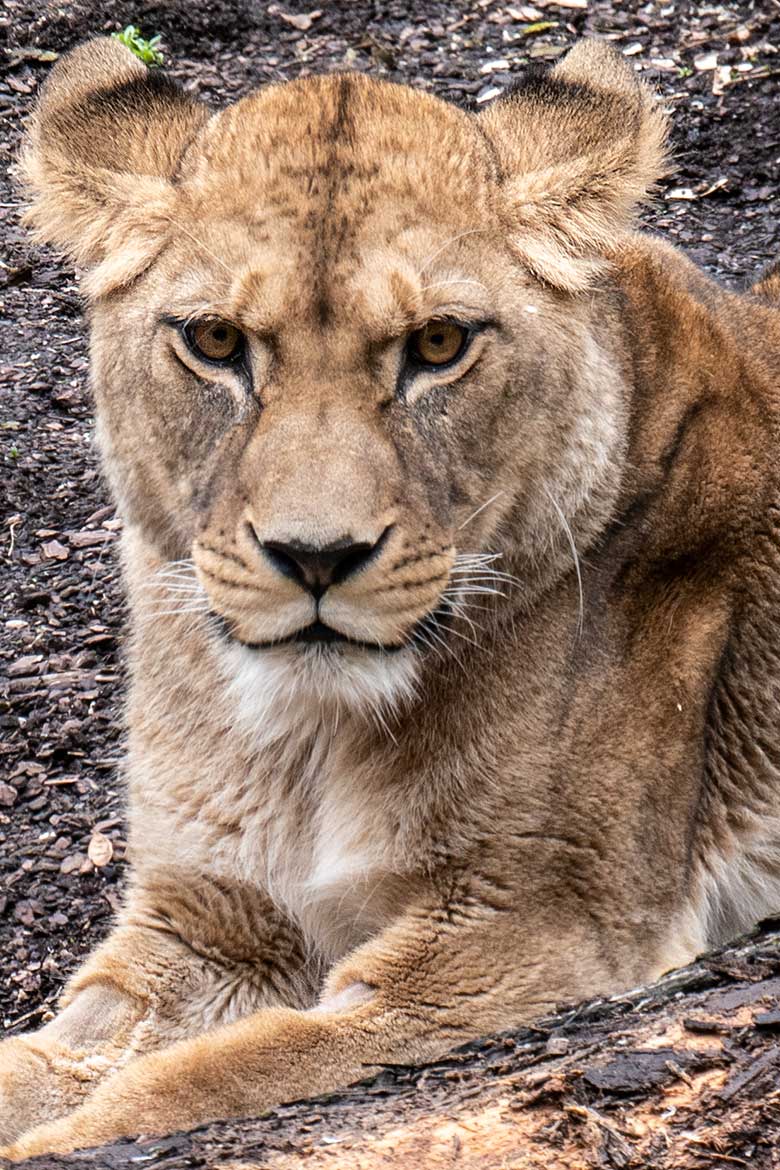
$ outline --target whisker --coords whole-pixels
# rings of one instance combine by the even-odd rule
[[[194,587],[185,585],[169,584],[160,589],[158,586],[155,590],[151,585],[143,587],[148,591],[157,594],[162,594],[196,597],[204,597],[204,591],[200,586]]]
[[[415,635],[415,644],[423,646],[435,653],[438,659],[444,663],[444,658],[440,650],[431,640],[427,629],[424,630],[420,629]]]
[[[508,596],[504,591],[479,583],[473,583],[468,579],[457,581],[452,583],[452,595],[463,596],[482,594],[493,595],[503,597]],[[447,590],[444,590],[442,594],[447,595]]]
[[[459,593],[456,591],[451,593],[444,591],[441,596],[453,607],[457,606],[458,611],[465,609],[486,613],[495,613],[492,607],[462,600]]]
[[[453,278],[435,282],[421,287],[419,291],[424,292],[439,287],[443,287],[453,285],[472,285],[478,287],[484,291],[488,292],[487,286],[482,282],[474,279],[464,278]]]
[[[442,595],[451,607],[457,607],[461,610],[466,610],[479,611],[489,613],[495,612],[493,606],[489,605],[479,605],[463,599],[456,589],[451,591],[443,591]]]
[[[465,622],[471,630],[476,640],[480,634],[484,634],[484,628],[476,622],[471,616],[467,614],[458,602],[450,600],[448,603],[451,611],[457,618]],[[475,640],[474,644],[477,644]]]
[[[509,584],[522,587],[523,583],[520,579],[512,575],[501,572],[480,571],[470,574],[453,569],[451,572],[451,577],[455,582],[472,583],[478,584],[488,582],[495,584]]]
[[[163,588],[179,588],[202,589],[200,582],[191,575],[173,576],[159,577],[143,582],[141,587],[146,589]]]
[[[422,266],[418,271],[418,276],[421,276],[438,256],[453,244],[466,237],[475,234],[481,234],[491,229],[485,228],[475,228],[466,230],[455,235],[447,240],[428,257]]]
[[[397,746],[397,740],[383,715],[381,708],[382,704],[379,703],[369,708],[370,713],[381,730],[392,740],[393,744]]]
[[[197,607],[178,607],[170,609],[157,610],[150,608],[144,608],[142,612],[146,616],[152,617],[171,616],[176,616],[190,614],[204,614],[209,612],[208,606],[199,606]]]
[[[200,240],[195,236],[179,221],[169,214],[164,217],[179,230],[191,239],[193,243],[207,255],[216,262],[221,265],[232,279],[234,274],[228,264],[218,255],[210,249]]]
[[[449,644],[440,632],[442,628],[435,614],[434,619],[428,630],[431,635],[442,647],[445,653],[449,655],[464,672],[466,671],[463,661],[455,651],[451,644]]]
[[[479,649],[479,643],[466,635],[458,631],[451,625],[448,628],[448,633],[460,638],[464,641],[473,646]]]
[[[584,621],[584,604],[582,580],[579,556],[570,526],[561,508],[547,488],[544,489],[557,513],[571,549],[577,578],[578,590],[578,621],[577,634],[581,637]]]
[[[459,525],[457,531],[461,531],[465,527],[472,521],[482,512],[503,495],[505,494],[503,490],[500,490],[476,509],[463,523]]]

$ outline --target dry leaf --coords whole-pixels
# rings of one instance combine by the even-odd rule
[[[89,859],[96,868],[100,868],[110,863],[113,858],[114,852],[113,844],[110,838],[104,834],[98,831],[94,831],[91,837],[88,847],[88,855]]]
[[[23,677],[38,673],[38,666],[43,660],[43,656],[39,654],[23,656],[11,663],[7,669],[8,676],[12,678]]]
[[[728,181],[727,177],[722,176],[711,185],[701,190],[694,190],[689,187],[682,187],[674,188],[667,192],[665,198],[668,200],[695,201],[704,198],[721,189],[727,185]]]
[[[308,13],[300,14],[287,13],[281,10],[278,5],[271,5],[268,9],[269,14],[277,16],[284,21],[300,31],[305,32],[310,30],[315,20],[319,19],[322,15],[322,10],[314,10]]]

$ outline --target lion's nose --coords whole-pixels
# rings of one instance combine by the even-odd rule
[[[279,572],[296,580],[318,600],[330,586],[340,583],[363,568],[377,555],[389,532],[388,526],[376,542],[357,541],[348,536],[324,545],[316,545],[294,540],[259,540],[260,547],[267,558]]]

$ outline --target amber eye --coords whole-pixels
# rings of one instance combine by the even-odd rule
[[[435,318],[409,336],[409,353],[413,360],[429,366],[443,366],[452,362],[464,349],[468,340],[468,332],[466,328],[451,321]]]
[[[215,318],[192,321],[186,326],[184,331],[187,342],[194,353],[206,361],[227,364],[239,357],[243,349],[244,339],[240,330],[228,322]]]

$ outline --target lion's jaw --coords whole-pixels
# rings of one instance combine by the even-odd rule
[[[294,726],[325,723],[336,733],[340,719],[354,716],[392,735],[394,721],[415,697],[420,666],[419,656],[412,647],[393,653],[367,650],[358,647],[321,645],[299,646],[293,645],[263,650],[254,650],[236,643],[224,643],[214,645],[214,656],[225,687],[225,696],[234,713],[237,725],[254,739],[273,740]]]

